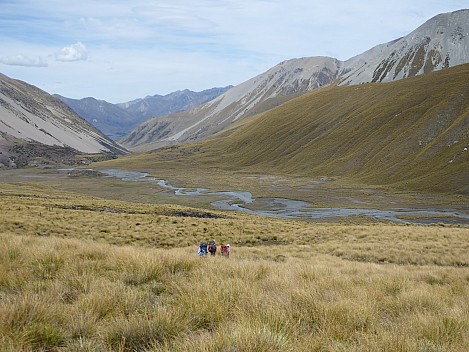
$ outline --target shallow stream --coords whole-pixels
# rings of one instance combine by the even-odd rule
[[[187,188],[177,187],[164,180],[148,176],[148,173],[115,169],[98,170],[109,176],[118,178],[125,181],[133,181],[152,182],[173,192],[175,196],[205,196],[220,197],[221,199],[210,203],[215,207],[222,210],[232,210],[271,217],[316,219],[338,217],[357,216],[362,215],[381,220],[404,223],[429,224],[433,223],[456,224],[469,224],[469,215],[457,211],[449,210],[445,211],[424,209],[398,209],[390,210],[343,208],[313,208],[312,204],[304,201],[281,198],[254,198],[250,192],[240,191],[233,191],[213,192],[206,188]],[[256,209],[262,207],[263,209]]]

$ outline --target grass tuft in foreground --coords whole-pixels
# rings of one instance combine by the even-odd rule
[[[286,260],[279,263],[270,259],[276,248],[267,246],[260,252],[254,248],[236,249],[232,258],[196,258],[192,247],[166,250],[116,246],[76,240],[2,234],[0,250],[2,272],[0,278],[0,349],[8,351],[48,350],[153,351],[296,351],[301,350],[394,351],[398,350],[413,351],[441,350],[464,351],[469,343],[469,268],[425,266],[402,266],[352,262],[331,256],[311,253],[303,258],[296,258],[297,247],[287,245],[283,250]],[[62,264],[50,275],[38,274],[36,265],[50,258],[52,248]]]

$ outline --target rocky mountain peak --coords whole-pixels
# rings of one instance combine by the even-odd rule
[[[469,62],[469,10],[462,10],[454,12],[441,14],[429,20],[405,37],[377,46],[345,62],[341,70],[341,85],[347,85],[374,82],[387,82],[439,70]]]

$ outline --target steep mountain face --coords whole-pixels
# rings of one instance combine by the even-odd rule
[[[376,185],[388,185],[404,189],[469,193],[469,63],[444,70],[388,83],[378,83],[341,87],[334,86],[308,93],[241,124],[237,125],[195,145],[180,146],[155,152],[155,159],[184,158],[186,163],[254,173],[302,175],[310,177],[345,177],[361,183]]]
[[[147,120],[153,117],[186,110],[207,102],[222,94],[232,87],[216,88],[209,89],[199,92],[195,92],[188,90],[174,92],[164,96],[158,95],[150,96],[125,103],[115,104],[110,103],[103,100],[97,100],[91,97],[81,99],[77,100],[55,95],[70,107],[78,114],[109,137],[116,140],[122,137]]]
[[[39,147],[56,155],[63,153],[67,155],[82,153],[88,154],[103,153],[111,155],[127,153],[125,149],[109,139],[81,118],[62,102],[36,87],[0,74],[0,150],[2,157],[2,165],[14,166],[18,148],[22,150],[20,154],[28,154],[32,157],[38,156],[42,153],[35,153]],[[27,155],[23,155],[27,163]]]
[[[173,114],[152,119],[139,126],[127,136],[120,140],[123,145],[132,150],[138,151],[149,150],[170,144],[186,142],[207,137],[225,128],[242,117],[252,116],[256,113],[264,111],[299,94],[331,83],[337,77],[341,64],[339,60],[326,57],[313,57],[290,60],[283,62],[267,71],[231,89],[209,102],[193,109],[177,114]]]
[[[377,46],[364,53],[346,61],[341,69],[340,85],[351,85],[372,82],[387,82],[439,70],[469,62],[469,10],[461,10],[454,12],[437,15],[408,35],[395,41]]]
[[[120,140],[123,145],[134,151],[146,151],[173,144],[178,144],[203,139],[229,126],[236,121],[270,109],[308,91],[331,84],[350,85],[372,82],[388,82],[435,71],[469,62],[469,9],[438,15],[405,37],[388,43],[379,45],[359,55],[344,62],[331,58],[317,57],[296,59],[283,62],[264,73],[235,87],[208,103],[188,111],[154,118],[137,127],[131,133]]]

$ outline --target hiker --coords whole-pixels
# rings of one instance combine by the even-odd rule
[[[207,256],[208,252],[207,247],[208,247],[207,245],[207,241],[206,243],[205,241],[201,243],[199,247],[198,254],[200,256]]]
[[[213,257],[214,255],[215,257],[216,253],[217,248],[214,240],[210,240],[208,248],[208,250]]]
[[[220,250],[221,248],[221,255],[225,257],[229,257],[229,243],[228,245],[224,244],[222,244]]]

